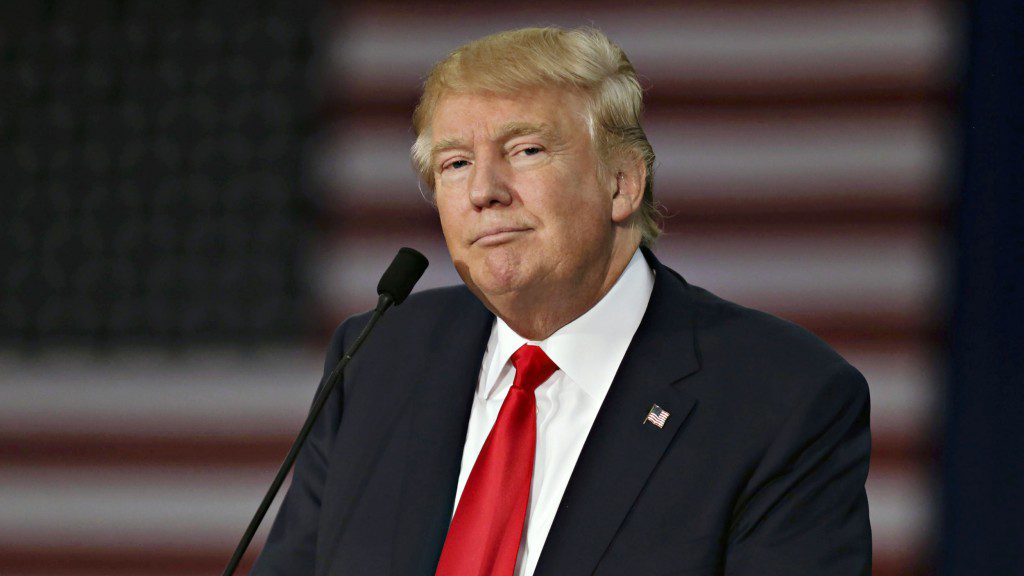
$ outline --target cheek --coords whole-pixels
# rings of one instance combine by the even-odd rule
[[[574,171],[575,166],[552,166],[547,170],[533,174],[520,180],[517,184],[523,198],[524,208],[540,216],[556,216],[560,219],[571,221],[574,213],[595,200],[592,190],[588,190],[589,181],[582,178],[581,173]]]
[[[446,199],[438,195],[435,200],[438,212],[441,228],[450,249],[456,249],[458,245],[458,239],[462,237],[463,226],[456,206],[452,203],[450,199]]]
[[[553,193],[546,197],[543,208],[544,212],[551,216],[550,221],[576,237],[585,237],[598,231],[611,220],[611,202],[605,200],[602,193],[597,190],[596,183],[593,179],[586,181],[570,181],[553,189]]]

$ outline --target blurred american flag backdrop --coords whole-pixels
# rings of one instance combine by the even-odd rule
[[[320,375],[327,338],[342,318],[373,306],[376,281],[398,246],[422,250],[432,263],[419,289],[457,282],[432,208],[419,189],[408,158],[412,109],[429,66],[461,43],[498,30],[532,25],[597,26],[625,49],[646,85],[646,129],[658,156],[654,191],[670,215],[655,253],[692,283],[798,323],[821,335],[865,374],[871,388],[873,451],[868,487],[877,576],[932,573],[938,514],[936,457],[943,393],[951,199],[955,178],[957,96],[963,52],[963,5],[937,0],[658,2],[569,2],[550,7],[484,1],[471,4],[407,2],[308,2],[238,8],[229,2],[47,2],[4,7],[2,35],[4,168],[0,329],[0,573],[5,576],[218,575],[304,417]]]

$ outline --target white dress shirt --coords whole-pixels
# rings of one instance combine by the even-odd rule
[[[537,419],[537,443],[529,502],[515,572],[515,576],[532,576],[559,504],[588,434],[620,364],[645,312],[654,284],[654,274],[638,249],[626,268],[606,295],[592,308],[542,341],[530,341],[520,336],[499,318],[494,323],[483,359],[470,417],[455,502],[460,500],[465,484],[514,379],[514,369],[508,359],[525,342],[539,346],[560,369],[536,389]]]

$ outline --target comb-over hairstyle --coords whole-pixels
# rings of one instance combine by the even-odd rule
[[[651,247],[661,232],[658,222],[660,214],[653,195],[654,152],[640,124],[642,109],[642,90],[635,71],[624,52],[601,32],[592,28],[565,29],[547,27],[517,29],[486,36],[458,48],[434,66],[424,84],[424,89],[413,116],[416,140],[412,147],[412,162],[422,181],[433,191],[434,181],[431,163],[431,120],[438,102],[448,94],[486,92],[507,95],[535,88],[554,87],[575,92],[583,98],[589,130],[604,169],[613,158],[623,155],[643,161],[646,171],[642,205],[631,222],[641,233],[641,244]]]

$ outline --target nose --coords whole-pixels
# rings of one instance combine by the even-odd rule
[[[469,190],[471,203],[479,210],[485,208],[511,204],[512,196],[510,191],[509,168],[501,158],[491,157],[478,157],[474,163]]]

